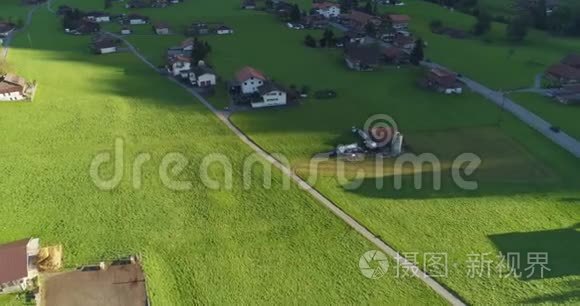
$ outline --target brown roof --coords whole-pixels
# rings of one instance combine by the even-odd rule
[[[263,73],[251,67],[245,67],[237,73],[235,77],[236,81],[241,82],[243,82],[253,77],[253,78],[260,79],[264,81],[266,80],[266,78]]]
[[[371,21],[377,19],[377,17],[366,13],[354,10],[352,10],[348,18],[362,25],[365,25]]]
[[[335,3],[331,2],[324,2],[320,3],[313,3],[312,6],[315,9],[327,9],[333,7],[340,7],[340,4]]]
[[[408,15],[389,14],[385,16],[388,18],[392,23],[409,23],[411,19]]]
[[[169,27],[170,26],[166,23],[162,22],[156,22],[154,25],[155,28],[158,29],[168,29]]]
[[[194,38],[189,38],[185,39],[181,44],[182,49],[183,48],[189,46],[193,46],[194,44],[194,40],[195,42]]]
[[[563,64],[556,64],[548,68],[547,73],[555,77],[560,78],[572,80],[580,80],[580,70],[575,68],[574,67]]]
[[[580,68],[580,55],[578,54],[571,54],[567,56],[560,62],[563,64],[577,68]]]
[[[393,58],[397,58],[402,55],[403,51],[399,48],[393,47],[388,47],[384,49],[383,48],[382,54],[388,58],[395,59]]]
[[[378,45],[365,45],[353,44],[349,44],[345,46],[345,56],[352,61],[358,62],[364,65],[375,66],[379,64],[380,51]]]
[[[21,240],[2,245],[0,245],[0,284],[24,278],[28,276],[28,271],[27,245],[30,239]]]
[[[27,83],[25,79],[16,75],[8,73],[4,77],[0,77],[0,93],[7,93],[19,91],[19,92],[23,92],[26,87],[27,87]]]
[[[429,71],[428,78],[431,81],[437,84],[442,87],[448,88],[457,87],[458,83],[456,74],[447,70],[442,69],[438,68],[434,68]]]
[[[179,62],[191,62],[192,60],[191,58],[183,55],[174,55],[176,56],[172,56],[168,59],[171,64]]]

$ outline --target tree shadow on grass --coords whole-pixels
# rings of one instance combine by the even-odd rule
[[[505,257],[508,253],[516,254],[520,254],[520,264],[510,263],[515,271],[521,275],[521,279],[525,281],[565,277],[570,276],[580,276],[580,230],[580,222],[568,228],[524,233],[518,232],[492,235],[488,236]],[[532,270],[530,260],[533,260],[533,253],[544,253],[547,255],[546,264],[547,269],[543,270],[543,276],[538,265]],[[570,294],[566,294],[558,298],[564,299],[571,298]],[[572,293],[577,295],[580,291],[573,291]]]

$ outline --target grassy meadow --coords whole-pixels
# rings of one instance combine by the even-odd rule
[[[188,152],[195,168],[204,154],[217,151],[233,158],[237,166],[249,151],[188,95],[140,65],[129,53],[95,57],[86,52],[87,38],[67,37],[56,33],[56,19],[42,12],[29,38],[20,35],[10,59],[23,75],[40,81],[39,95],[33,104],[2,106],[0,125],[7,133],[0,154],[11,160],[0,165],[10,178],[0,190],[8,221],[0,230],[3,241],[27,235],[39,235],[51,243],[64,243],[68,262],[74,264],[134,252],[143,253],[154,302],[161,305],[190,301],[204,303],[268,301],[324,303],[441,303],[422,283],[405,278],[368,281],[361,276],[356,265],[359,255],[371,247],[298,190],[208,191],[196,181],[194,192],[176,194],[163,189],[153,175],[156,170],[150,167],[145,189],[134,191],[126,181],[120,189],[106,194],[94,189],[86,172],[94,152],[110,149],[116,136],[125,137],[129,153],[151,151],[156,158],[169,151]],[[237,34],[225,37],[207,36],[213,48],[209,61],[227,81],[238,69],[251,64],[282,84],[337,90],[336,100],[305,100],[299,106],[235,114],[231,120],[268,151],[287,155],[296,172],[304,176],[307,163],[314,154],[331,150],[335,145],[354,141],[349,128],[362,125],[371,114],[388,114],[396,120],[412,153],[435,153],[445,167],[442,190],[414,190],[407,177],[402,190],[395,190],[389,170],[393,165],[385,161],[385,188],[377,189],[372,174],[357,190],[338,180],[332,164],[325,165],[315,187],[400,252],[447,252],[450,275],[439,280],[471,304],[579,303],[577,287],[580,277],[578,237],[580,163],[566,152],[477,95],[443,96],[419,89],[414,83],[422,72],[415,68],[387,68],[368,74],[346,70],[339,50],[306,49],[301,43],[307,31],[290,31],[268,14],[238,10],[238,0],[217,1],[190,1],[164,10],[137,10],[155,21],[169,22],[177,33],[193,20],[222,21],[234,28]],[[512,88],[532,85],[534,75],[576,47],[577,41],[556,39],[535,31],[527,42],[514,48],[503,40],[503,26],[495,24],[488,43],[478,40],[455,40],[430,34],[428,24],[434,18],[444,20],[448,25],[469,28],[473,18],[420,1],[408,0],[406,7],[396,9],[413,17],[413,29],[429,42],[428,57],[495,88]],[[544,278],[469,277],[469,253],[550,252],[550,270]],[[481,169],[473,175],[480,182],[477,191],[458,190],[449,180],[448,166],[459,153],[472,152],[483,158]],[[150,59],[161,64],[164,50],[186,38],[181,35],[153,36],[149,26],[141,26],[137,34],[127,37]],[[103,1],[55,0],[55,5],[66,4],[100,10]],[[347,164],[349,171],[370,168],[366,162]],[[223,91],[211,101],[225,106]],[[126,12],[117,4],[113,12]],[[55,37],[61,44],[53,50]]]
[[[386,278],[376,281],[361,276],[358,266],[359,256],[374,247],[296,187],[283,191],[281,174],[275,171],[271,189],[256,187],[244,191],[241,176],[243,160],[252,152],[208,111],[185,91],[153,72],[130,53],[96,57],[88,52],[89,38],[62,35],[57,18],[44,8],[36,12],[31,28],[15,37],[8,59],[15,72],[40,84],[33,103],[5,103],[0,106],[0,171],[2,175],[0,182],[0,241],[4,242],[31,236],[40,237],[43,245],[63,244],[66,268],[132,254],[141,254],[153,305],[163,305],[281,303],[356,303],[362,301],[379,304],[443,304],[442,300],[418,280]],[[124,175],[119,188],[104,192],[97,188],[89,176],[89,167],[96,154],[112,150],[117,137],[124,140]],[[199,167],[204,156],[215,153],[225,154],[233,165],[233,189],[207,189],[199,177]],[[170,191],[161,182],[158,169],[164,154],[180,151],[190,163],[175,179],[192,181],[192,189],[182,192]],[[136,190],[132,185],[133,160],[141,153],[149,153],[152,159],[143,166],[143,187]],[[223,179],[224,171],[217,164],[209,169],[209,178]],[[0,303],[19,304],[15,296],[0,298]],[[87,5],[88,1],[70,1],[71,5]],[[94,8],[100,8],[102,1],[93,1]],[[263,175],[256,170],[256,181]],[[104,167],[111,174],[111,167]]]
[[[554,99],[533,93],[512,93],[510,95],[513,101],[518,103],[560,128],[571,136],[579,140],[580,140],[580,124],[578,124],[578,119],[580,115],[580,107],[577,105],[564,105],[558,102]]]
[[[224,37],[207,36],[213,50],[209,60],[223,79],[228,79],[241,67],[251,65],[263,71],[270,77],[287,85],[308,85],[313,90],[330,88],[338,91],[338,98],[331,100],[307,100],[295,107],[235,114],[232,120],[268,151],[284,153],[298,173],[303,174],[308,161],[314,154],[328,151],[335,145],[354,141],[349,127],[362,124],[371,114],[384,113],[395,118],[413,152],[434,152],[446,166],[460,153],[473,152],[482,158],[483,164],[475,176],[480,184],[477,191],[458,190],[450,181],[446,170],[442,190],[415,190],[406,183],[403,190],[394,190],[391,176],[384,177],[386,188],[376,190],[372,176],[358,189],[352,190],[336,179],[333,165],[325,165],[316,187],[397,249],[404,252],[446,252],[453,267],[446,278],[439,279],[471,303],[496,303],[574,302],[579,300],[575,290],[580,268],[574,259],[580,252],[573,241],[578,238],[577,221],[580,217],[578,183],[580,165],[577,160],[510,116],[474,94],[448,97],[420,90],[414,83],[422,72],[413,68],[389,68],[373,73],[354,73],[345,68],[339,51],[307,49],[301,45],[305,34],[312,33],[316,38],[321,32],[291,31],[266,13],[239,11],[233,3],[231,12],[222,2],[219,14],[215,2],[190,2],[177,7],[160,10],[139,10],[155,20],[169,21],[174,29],[182,29],[193,20],[222,21],[236,29],[236,35]],[[533,33],[530,40],[515,48],[503,40],[503,27],[495,23],[491,43],[474,40],[456,41],[430,34],[428,24],[436,16],[454,26],[470,28],[473,18],[420,1],[407,1],[407,7],[397,9],[412,15],[413,29],[429,42],[428,56],[495,88],[525,87],[532,84],[534,75],[573,49],[576,41],[548,38],[544,33]],[[528,252],[537,249],[551,253],[554,273],[543,279],[515,279],[496,276],[469,278],[467,260],[470,253]],[[135,35],[128,38],[148,57],[161,63],[164,50],[185,38],[180,35],[167,36]],[[348,164],[347,169],[368,169],[368,164]],[[218,105],[225,105],[222,94],[211,100]]]

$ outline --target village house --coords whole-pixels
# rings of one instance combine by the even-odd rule
[[[263,85],[258,88],[258,92],[262,99],[259,101],[251,102],[251,106],[254,108],[259,108],[275,106],[281,106],[287,104],[287,93],[282,87],[275,83],[271,81],[266,81]]]
[[[6,22],[0,22],[0,37],[6,37],[12,33],[16,28],[16,25],[12,23]]]
[[[204,88],[208,87],[215,86],[217,81],[217,77],[214,71],[202,62],[200,62],[197,66],[192,68],[189,77],[191,84],[198,87]]]
[[[362,31],[352,30],[347,32],[346,32],[344,36],[344,43],[353,43],[364,44],[366,40],[366,34]]]
[[[395,65],[408,64],[410,61],[410,54],[402,49],[396,47],[390,46],[391,47],[387,47],[382,50],[382,54],[386,63],[389,64]]]
[[[315,14],[312,15],[304,16],[301,21],[301,25],[302,23],[306,28],[313,29],[322,29],[327,27],[329,23],[328,19],[321,15]]]
[[[411,18],[407,15],[391,14],[386,14],[385,18],[391,25],[395,30],[399,31],[403,30],[403,31],[408,29]]]
[[[323,2],[319,3],[313,3],[312,5],[313,11],[314,11],[318,14],[325,17],[326,18],[331,18],[338,17],[341,13],[340,5],[336,3],[328,2]]]
[[[368,23],[378,26],[382,23],[380,19],[376,16],[371,15],[366,13],[354,10],[353,10],[349,13],[351,14],[346,15],[346,19],[349,20],[350,25],[354,28],[360,30],[364,30]]]
[[[251,10],[257,9],[256,8],[256,4],[255,0],[242,0],[242,4],[241,5],[242,9]]]
[[[556,64],[549,67],[545,74],[548,80],[554,82],[558,85],[574,84],[580,82],[580,69],[577,69],[571,66],[566,65],[559,63],[561,64]]]
[[[577,69],[580,69],[580,55],[578,54],[569,54],[569,55],[562,59],[561,63],[565,65],[570,66]]]
[[[252,97],[250,103],[253,108],[259,108],[284,105],[287,105],[287,93],[281,86],[267,79],[263,73],[251,67],[245,67],[236,74],[233,84],[234,92],[238,92],[243,95]]]
[[[85,18],[90,21],[93,22],[102,23],[109,22],[111,21],[110,17],[107,13],[95,11],[91,12],[89,12],[85,14]]]
[[[117,43],[111,40],[105,40],[103,41],[99,41],[91,44],[91,48],[95,54],[108,54],[117,52]]]
[[[580,87],[579,83],[574,85],[565,86],[562,88],[555,91],[549,95],[560,103],[567,105],[573,105],[580,104]]]
[[[186,38],[181,44],[181,48],[183,51],[190,52],[193,50],[195,43],[195,39],[193,38]]]
[[[20,101],[24,100],[28,98],[27,94],[30,86],[28,84],[25,79],[16,75],[10,73],[0,77],[0,101]]]
[[[193,22],[188,29],[188,34],[192,36],[202,35],[206,35],[210,33],[210,29],[206,22],[202,22]]]
[[[216,34],[220,35],[224,35],[233,34],[234,32],[235,31],[231,28],[227,26],[223,25],[216,27]]]
[[[36,259],[40,249],[39,238],[31,238],[0,245],[0,294],[19,292],[27,289],[31,280],[38,276],[38,271],[36,265]]]
[[[171,75],[175,77],[188,78],[191,70],[191,63],[192,59],[190,57],[183,55],[176,55],[168,57],[168,70],[171,74]]]
[[[402,49],[408,51],[410,51],[415,47],[416,41],[412,36],[407,36],[398,34],[394,36],[393,43],[394,46]]]
[[[127,23],[131,25],[139,25],[146,24],[149,22],[149,18],[141,15],[135,14],[131,14],[127,16]]]
[[[159,35],[166,35],[170,34],[169,26],[165,23],[159,22],[157,23],[155,23],[153,27],[156,34]]]
[[[346,44],[345,47],[345,51],[344,58],[347,65],[350,69],[358,71],[373,71],[379,66],[380,54],[379,46],[375,44],[366,45],[354,44]]]
[[[456,74],[446,70],[438,68],[434,68],[429,70],[424,78],[420,80],[420,84],[424,87],[429,88],[441,93],[450,94],[461,94],[463,91],[463,85],[458,79]]]
[[[251,94],[257,92],[259,87],[263,85],[266,80],[266,78],[263,73],[251,67],[245,67],[236,74],[235,80],[239,85],[241,89],[241,94]]]

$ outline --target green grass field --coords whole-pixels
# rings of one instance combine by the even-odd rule
[[[550,241],[565,241],[564,245],[570,246],[577,237],[577,231],[573,229],[580,215],[578,208],[578,161],[556,147],[536,133],[475,95],[468,94],[461,97],[446,97],[418,90],[414,82],[421,72],[413,69],[388,69],[376,73],[360,74],[346,71],[338,51],[305,49],[300,43],[306,33],[288,30],[271,16],[249,11],[223,19],[236,29],[236,35],[229,37],[208,37],[214,49],[210,59],[222,77],[227,78],[244,65],[251,65],[262,70],[271,77],[286,84],[307,85],[314,89],[333,88],[339,93],[339,99],[324,101],[309,100],[297,107],[234,115],[234,122],[270,152],[282,152],[290,158],[299,174],[308,159],[316,153],[329,150],[333,145],[354,140],[349,134],[351,125],[361,125],[370,114],[386,113],[395,117],[413,148],[420,152],[435,152],[447,163],[460,152],[474,152],[483,157],[480,187],[477,192],[459,191],[447,182],[442,191],[416,191],[411,188],[396,192],[390,188],[375,191],[370,180],[359,190],[349,191],[337,181],[331,173],[319,180],[317,187],[344,209],[401,251],[422,253],[437,251],[447,252],[451,262],[458,264],[450,276],[441,280],[471,303],[489,303],[573,302],[578,300],[574,287],[578,279],[578,265],[573,259],[580,251],[576,248],[568,249]],[[536,243],[555,257],[554,276],[541,280],[501,279],[497,277],[471,279],[467,275],[467,257],[471,252],[530,251]],[[488,83],[507,81],[512,86],[519,86],[525,78],[532,80],[537,68],[516,62],[517,72],[497,72],[499,77],[494,76],[493,67],[501,67],[504,62],[492,56],[489,65],[481,65],[487,58],[468,63],[465,57],[443,53],[447,40],[440,39],[439,44],[430,40],[429,52],[442,50],[438,58],[454,61],[471,69],[490,69],[477,73]],[[130,37],[142,50],[157,59],[169,45],[183,38],[166,38],[171,42]],[[420,14],[434,16],[430,6],[414,3],[406,8],[421,25]],[[545,57],[542,50],[548,48],[555,58],[567,52],[549,45],[530,48],[530,52]],[[174,18],[174,27],[200,17],[196,15],[182,21],[181,17]],[[503,45],[493,47],[496,54],[510,51]],[[453,51],[470,52],[465,46],[458,45]],[[462,43],[480,46],[480,41],[466,41]],[[472,19],[459,14],[465,25]],[[276,41],[265,46],[263,41]],[[449,14],[441,12],[443,20]],[[392,179],[386,178],[388,187]],[[170,14],[169,10],[158,14]]]
[[[572,38],[561,38],[553,37],[543,32],[532,30],[522,43],[514,44],[505,40],[505,24],[493,23],[492,31],[486,35],[484,39],[477,38],[458,40],[431,33],[429,23],[436,19],[443,21],[446,25],[465,30],[470,30],[475,22],[474,18],[456,11],[451,11],[437,5],[419,0],[408,0],[406,6],[398,8],[383,8],[383,10],[408,14],[413,18],[411,26],[413,32],[424,39],[429,45],[426,52],[427,57],[493,88],[500,90],[505,90],[532,86],[535,75],[542,72],[550,65],[556,62],[569,53],[576,52],[580,46],[580,40]]]
[[[513,100],[545,119],[549,122],[560,127],[564,131],[576,139],[580,140],[580,126],[578,123],[578,119],[580,115],[580,108],[576,105],[564,105],[559,103],[553,99],[536,94],[530,93],[515,93],[511,95]]]
[[[35,28],[39,35],[19,38],[20,49],[10,55],[21,73],[41,81],[38,99],[21,113],[22,107],[12,106],[2,114],[1,126],[11,128],[1,155],[10,156],[10,163],[0,163],[12,176],[0,192],[9,215],[8,229],[0,232],[5,240],[31,234],[40,235],[49,242],[64,242],[71,264],[132,252],[142,252],[155,303],[172,304],[182,300],[213,303],[280,299],[284,302],[351,303],[361,302],[422,303],[440,302],[418,282],[390,278],[370,283],[357,274],[356,259],[369,246],[298,191],[210,192],[200,186],[193,194],[170,194],[153,179],[146,181],[153,186],[137,193],[127,185],[112,194],[95,191],[84,170],[95,151],[110,148],[116,135],[125,136],[131,152],[152,151],[156,157],[169,150],[189,151],[197,163],[203,154],[215,149],[239,161],[248,151],[187,95],[140,66],[128,53],[94,58],[86,54],[86,39],[58,36],[63,45],[56,51],[42,33],[56,29],[53,17],[42,15],[52,27]],[[331,165],[318,181],[315,187],[401,252],[447,252],[449,259],[450,275],[439,280],[471,303],[483,304],[580,302],[577,287],[580,277],[578,238],[580,162],[541,136],[474,94],[447,97],[421,90],[414,85],[421,72],[415,68],[386,69],[373,73],[355,73],[344,68],[339,51],[306,49],[301,43],[306,32],[289,30],[267,14],[236,10],[237,1],[187,2],[179,7],[141,11],[157,20],[168,21],[178,30],[193,20],[224,21],[237,31],[232,37],[207,37],[213,47],[210,61],[225,80],[244,65],[252,65],[284,84],[309,85],[313,90],[331,88],[338,92],[337,100],[308,100],[296,107],[236,114],[232,120],[266,150],[287,155],[296,171],[302,175],[307,160],[316,153],[330,150],[334,145],[354,140],[349,127],[362,124],[371,114],[389,114],[395,118],[414,152],[433,152],[447,165],[461,152],[474,152],[483,158],[482,170],[476,173],[480,186],[476,192],[461,191],[445,179],[442,190],[415,190],[407,183],[402,190],[393,190],[392,177],[385,177],[386,188],[377,190],[370,176],[360,189],[350,190],[336,179]],[[472,18],[421,2],[410,1],[404,10],[413,16],[414,29],[429,41],[429,57],[493,86],[510,88],[530,84],[540,68],[569,51],[576,42],[542,39],[541,34],[506,60],[510,47],[499,41],[488,46],[477,40],[454,41],[426,33],[429,21],[436,17],[458,26],[471,25]],[[468,277],[468,254],[549,251],[551,272],[543,279],[523,279],[492,277]],[[133,35],[128,38],[152,60],[162,62],[163,50],[185,38],[180,36]],[[76,95],[52,101],[50,92],[64,92],[57,85],[64,84]],[[84,8],[100,8],[101,2],[82,2]],[[211,101],[224,106],[223,92]],[[349,165],[353,170],[368,167],[363,163]],[[55,66],[65,70],[56,74],[49,73]],[[492,35],[502,35],[499,24]],[[50,190],[68,190],[61,196]],[[26,205],[16,206],[24,196]],[[186,262],[176,267],[171,262]],[[61,0],[56,4],[76,2]],[[24,125],[32,121],[42,124]]]
[[[364,278],[358,268],[359,256],[374,247],[296,187],[288,191],[282,190],[280,174],[275,171],[272,190],[257,187],[247,191],[242,188],[241,175],[243,160],[251,151],[185,91],[153,72],[129,53],[106,56],[92,56],[87,49],[89,38],[62,35],[57,19],[42,8],[35,15],[31,28],[16,37],[8,59],[18,73],[40,84],[33,103],[8,103],[0,105],[0,170],[3,175],[0,184],[0,242],[31,236],[40,237],[43,245],[63,244],[66,268],[137,253],[143,257],[149,291],[154,305],[170,305],[254,303],[356,303],[362,301],[379,304],[394,303],[410,304],[414,302],[442,304],[442,300],[418,280],[386,278],[376,281]],[[119,137],[125,140],[125,175],[119,188],[109,192],[99,190],[90,179],[89,166],[96,153],[113,150],[114,140]],[[230,158],[234,169],[233,190],[210,190],[202,184],[198,171],[202,158],[211,153],[221,153]],[[185,192],[174,192],[164,187],[158,176],[158,167],[163,156],[171,152],[182,152],[191,163],[179,177],[193,181],[193,188]],[[134,189],[131,185],[131,161],[142,152],[151,154],[152,160],[144,166],[143,189]],[[209,174],[212,178],[224,177],[220,167],[211,167]],[[0,303],[19,303],[13,296],[0,298]],[[94,1],[96,9],[102,1]]]

